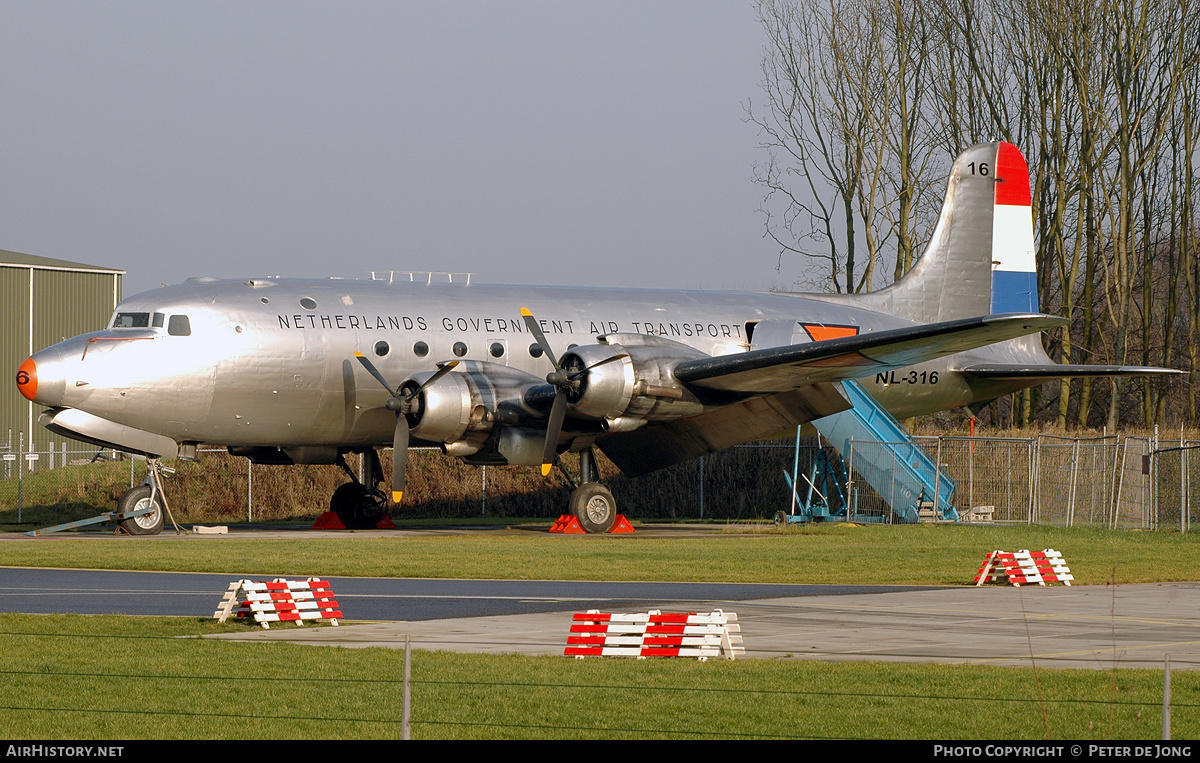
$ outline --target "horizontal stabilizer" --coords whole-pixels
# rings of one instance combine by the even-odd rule
[[[675,367],[674,374],[679,381],[691,387],[745,393],[764,394],[788,391],[804,385],[860,378],[884,371],[916,364],[1063,325],[1066,321],[1057,317],[1038,314],[1011,314],[985,316],[862,333],[857,335],[722,356],[685,361]]]
[[[1174,375],[1183,374],[1180,370],[1156,367],[1103,365],[1057,364],[978,364],[960,369],[963,374],[980,379],[1005,380],[1046,380],[1064,378],[1103,377],[1161,375]]]

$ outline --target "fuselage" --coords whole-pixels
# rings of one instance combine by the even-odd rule
[[[390,442],[395,415],[383,407],[389,396],[352,358],[362,352],[396,385],[447,360],[494,364],[541,379],[553,368],[521,321],[520,307],[532,310],[557,356],[573,346],[594,343],[599,335],[622,333],[658,335],[715,356],[815,340],[804,325],[852,328],[861,333],[913,324],[890,314],[801,295],[733,292],[333,280],[254,279],[246,281],[191,279],[185,283],[135,295],[120,303],[107,329],[70,339],[36,353],[26,364],[35,370],[34,401],[49,407],[74,409],[181,442],[203,442],[234,446],[376,446]],[[860,381],[886,408],[900,417],[971,403],[983,393],[954,369],[970,358],[987,357],[990,347],[916,366],[874,375]]]

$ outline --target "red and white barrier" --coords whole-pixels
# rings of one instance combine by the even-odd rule
[[[252,618],[265,629],[269,629],[269,623],[289,621],[303,625],[305,620],[329,620],[336,627],[338,619],[343,617],[328,581],[315,578],[293,581],[279,578],[271,582],[256,582],[248,580],[241,580],[231,583],[214,616],[218,621],[223,622],[231,615],[238,617]]]
[[[718,610],[711,613],[662,613],[656,610],[638,614],[601,613],[597,609],[584,613],[576,613],[564,655],[580,658],[591,656],[644,657],[695,657],[702,661],[723,655],[730,660],[745,653],[740,632],[736,614]]]
[[[1040,551],[1021,550],[1017,552],[1006,552],[998,550],[989,553],[977,573],[975,581],[977,587],[986,582],[1006,582],[1015,586],[1036,584],[1044,586],[1048,583],[1061,582],[1069,587],[1074,578],[1064,560],[1061,553],[1052,549]]]

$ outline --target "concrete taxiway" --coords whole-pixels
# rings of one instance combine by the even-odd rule
[[[1160,668],[1169,654],[1174,669],[1200,669],[1200,582],[1102,587],[1054,587],[934,589],[757,599],[734,602],[672,602],[662,611],[710,611],[717,608],[737,613],[748,658],[929,662],[1101,669],[1144,667]],[[263,630],[219,636],[231,640],[291,642],[349,647],[402,647],[407,636],[415,648],[487,653],[562,654],[572,617],[571,610],[530,614]]]
[[[573,612],[596,608],[615,612],[724,610],[738,614],[747,657],[774,659],[873,660],[1109,669],[1116,666],[1160,668],[1168,654],[1175,669],[1200,669],[1200,582],[1103,586],[908,588],[881,586],[824,586],[554,581],[405,580],[348,578],[335,582],[335,590],[349,619],[376,621],[294,628],[248,629],[221,638],[356,647],[402,647],[406,635],[417,648],[491,653],[562,654]],[[128,614],[210,616],[229,582],[240,576],[0,568],[0,612],[120,612]],[[295,529],[256,529],[254,537],[291,536]],[[652,529],[648,533],[705,533],[691,527]],[[0,541],[40,542],[26,537],[3,533]],[[79,542],[104,542],[99,532]],[[500,534],[528,532],[516,528],[495,530]],[[212,537],[189,536],[197,542],[212,542]]]

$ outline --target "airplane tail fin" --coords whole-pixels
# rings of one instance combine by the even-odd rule
[[[951,320],[1000,313],[1039,313],[1029,174],[1024,157],[1016,146],[1003,141],[973,146],[959,155],[952,168],[942,209],[929,244],[911,270],[896,283],[874,292],[852,296],[855,303],[925,323]]]
[[[1039,312],[1029,167],[1017,146],[1004,141],[971,146],[958,157],[952,168],[941,213],[928,246],[909,272],[894,284],[871,293],[833,297],[924,323],[962,319],[990,314]],[[1178,374],[1174,369],[1117,365],[1101,366],[1056,364],[1046,353],[1038,335],[1030,335],[992,345],[987,363],[977,360],[961,369],[978,389],[978,398],[987,399],[1056,378]]]

